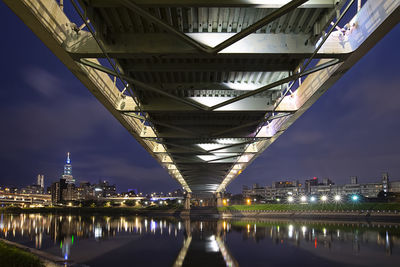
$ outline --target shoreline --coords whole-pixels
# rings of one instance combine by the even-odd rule
[[[222,219],[229,219],[252,218],[260,218],[271,219],[275,218],[284,219],[291,219],[332,220],[344,220],[367,221],[379,221],[396,222],[400,222],[400,213],[396,212],[371,212],[339,211],[273,211],[246,211],[228,212],[224,211],[219,213]]]
[[[77,267],[84,266],[84,265],[75,264],[74,262],[66,260],[61,257],[48,253],[44,251],[29,247],[16,242],[10,241],[6,239],[0,237],[0,241],[10,246],[15,247],[21,250],[36,256],[40,259],[45,267],[50,267],[69,266],[73,266]]]
[[[205,218],[224,219],[258,218],[273,219],[304,219],[327,220],[345,220],[368,221],[377,221],[400,222],[400,212],[396,210],[336,210],[218,210],[214,208],[198,210],[195,209],[191,210],[164,209],[166,210],[123,208],[92,208],[70,207],[60,208],[0,208],[0,213],[21,214],[35,213],[48,214],[71,215],[87,215],[124,216],[134,215],[164,217],[175,217],[199,219]]]

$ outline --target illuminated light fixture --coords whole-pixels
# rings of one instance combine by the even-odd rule
[[[233,90],[244,90],[244,91],[248,90],[248,91],[257,89],[263,86],[263,84],[251,83],[242,83],[236,82],[234,83],[225,83],[226,86]]]
[[[238,162],[242,162],[246,163],[250,161],[252,159],[253,155],[251,154],[244,154],[246,155],[242,155],[239,159]]]
[[[280,199],[278,198],[275,200],[278,202],[280,202]]]
[[[218,159],[218,157],[214,155],[197,155],[197,157],[204,161],[207,161],[214,160]]]
[[[359,200],[359,196],[358,195],[354,195],[351,197],[352,201],[358,201]]]
[[[238,170],[242,169],[242,168],[241,164],[235,164],[233,168],[234,169]]]
[[[290,203],[294,201],[294,198],[291,196],[290,195],[287,199],[289,203],[290,201]]]
[[[252,204],[251,203],[251,200],[250,199],[246,199],[247,206],[248,205]]]
[[[339,195],[335,195],[334,198],[335,201],[340,201],[341,200],[341,196]]]
[[[328,198],[326,195],[322,195],[324,196],[321,196],[321,201],[325,202],[326,200],[327,202]]]
[[[241,143],[243,141],[237,140],[232,140],[228,138],[224,138],[220,139],[216,140],[216,141],[218,144],[229,145]]]
[[[312,196],[311,195],[310,200],[311,202],[315,202],[316,201],[316,197]]]
[[[224,146],[220,144],[210,143],[212,144],[198,144],[196,145],[203,149],[207,151],[215,149],[221,148]]]
[[[301,196],[300,200],[302,201],[300,202],[306,202],[307,200],[306,196]]]

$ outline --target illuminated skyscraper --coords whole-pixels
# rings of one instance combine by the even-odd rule
[[[42,188],[44,188],[44,175],[38,174],[37,179],[37,185],[41,187]]]
[[[64,172],[62,176],[62,179],[65,179],[65,182],[68,184],[74,184],[75,182],[75,181],[72,175],[72,167],[70,158],[70,154],[68,151],[67,155],[66,164],[64,166]]]

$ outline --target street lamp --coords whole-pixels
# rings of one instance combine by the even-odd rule
[[[312,196],[311,195],[310,200],[311,202],[315,202],[316,201],[316,197]]]
[[[289,196],[287,200],[289,201],[287,202],[291,202],[290,203],[294,201],[294,198],[291,196]]]
[[[335,201],[338,202],[341,200],[341,196],[339,195],[335,195],[334,198]]]
[[[306,196],[301,196],[300,200],[302,201],[300,202],[306,202],[307,200]]]
[[[352,195],[351,199],[353,200],[351,201],[357,202],[359,200],[359,196],[357,195]]]
[[[322,195],[324,196],[321,196],[321,200],[324,202],[326,202],[328,198],[326,195]]]

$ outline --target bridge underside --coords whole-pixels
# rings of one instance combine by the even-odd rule
[[[207,194],[224,191],[227,185],[235,178],[377,42],[400,21],[399,0],[367,1],[355,15],[356,7],[348,8],[353,1],[335,0],[256,1],[236,0],[206,1],[155,0],[117,1],[91,0],[71,1],[82,20],[71,22],[54,0],[4,1],[39,37],[103,104],[188,192]]]

